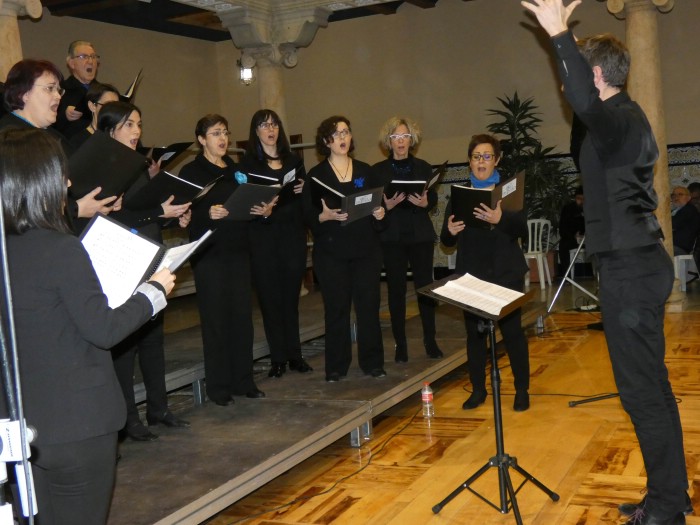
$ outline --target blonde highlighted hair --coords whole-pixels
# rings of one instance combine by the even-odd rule
[[[413,151],[420,143],[422,135],[422,131],[416,122],[406,117],[398,117],[394,116],[387,120],[382,127],[380,132],[379,139],[381,145],[387,152],[391,152],[391,141],[390,137],[400,125],[406,126],[411,136],[410,150]]]

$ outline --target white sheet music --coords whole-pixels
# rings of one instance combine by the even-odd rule
[[[450,280],[444,285],[433,290],[434,293],[493,315],[499,315],[503,307],[522,297],[524,294],[477,278],[469,274],[466,274],[458,279]]]
[[[99,215],[81,240],[88,253],[110,307],[115,308],[126,302],[140,283],[145,273],[151,266],[160,248],[157,244],[133,233],[128,229],[114,223]]]
[[[195,241],[168,249],[165,254],[155,273],[160,270],[167,267],[173,273],[179,269],[195,251],[213,232],[212,230],[208,230],[196,241]]]

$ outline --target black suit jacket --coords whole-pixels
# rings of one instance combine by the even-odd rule
[[[109,349],[148,320],[153,314],[152,304],[142,293],[135,294],[124,305],[110,310],[87,253],[78,239],[70,235],[47,230],[35,229],[20,235],[7,235],[7,246],[24,406],[26,421],[38,430],[36,445],[72,442],[115,432],[124,425],[126,415],[123,395],[115,374]]]

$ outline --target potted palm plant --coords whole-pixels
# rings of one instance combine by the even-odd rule
[[[525,205],[528,218],[543,218],[549,220],[555,233],[557,229],[561,210],[571,199],[574,188],[577,184],[577,179],[566,173],[562,162],[554,156],[552,147],[544,147],[536,134],[541,122],[537,108],[532,98],[521,99],[516,91],[512,97],[497,98],[503,107],[488,110],[488,114],[500,118],[486,127],[493,134],[500,137],[503,156],[498,168],[506,179],[521,171],[525,171]],[[549,251],[555,248],[557,234],[550,237]],[[554,253],[552,254],[551,266],[553,270]]]

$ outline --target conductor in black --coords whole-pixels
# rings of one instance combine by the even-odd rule
[[[582,0],[575,0],[565,6],[563,0],[522,0],[521,4],[533,13],[551,38],[565,97],[586,128],[580,159],[583,185],[587,197],[584,203],[587,250],[596,256],[600,279],[600,303],[605,334],[616,383],[622,403],[634,426],[647,472],[647,494],[640,504],[622,504],[620,513],[631,515],[627,525],[684,525],[687,509],[687,481],[680,416],[665,366],[664,307],[673,285],[673,264],[660,241],[663,236],[654,214],[658,199],[653,188],[653,167],[659,155],[655,139],[645,114],[623,89],[629,69],[630,55],[624,44],[611,35],[600,35],[576,41],[568,27],[569,17]]]

